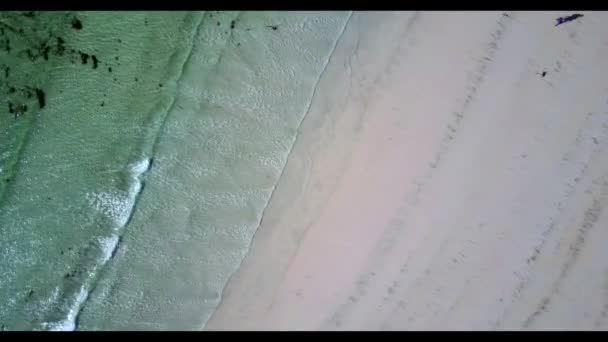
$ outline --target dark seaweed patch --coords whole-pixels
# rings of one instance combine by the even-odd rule
[[[57,44],[56,47],[56,51],[57,55],[62,56],[64,55],[65,51],[65,41],[60,37],[56,37]]]
[[[40,49],[40,54],[43,56],[44,60],[48,60],[49,59],[49,55],[50,47],[45,44],[47,43],[43,43],[43,44]]]
[[[82,64],[87,64],[89,56],[88,54],[81,52],[79,52],[80,54]]]
[[[81,30],[83,27],[82,23],[79,19],[75,18],[73,18],[71,22],[72,28],[76,29],[77,30]]]
[[[94,55],[92,55],[91,58],[93,62],[93,69],[96,69],[98,66],[98,60],[96,56]]]
[[[45,94],[41,89],[37,88],[36,87],[35,91],[38,101],[40,110],[41,109],[44,108],[46,103],[45,100]]]
[[[34,61],[36,60],[36,56],[34,55],[30,49],[28,49],[26,50],[26,54],[27,56],[29,60],[30,58],[30,61]]]

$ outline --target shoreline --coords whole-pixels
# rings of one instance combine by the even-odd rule
[[[355,13],[319,84],[319,89],[258,231],[242,266],[225,287],[220,305],[203,329],[210,330],[344,330],[475,329],[602,329],[608,325],[605,315],[608,299],[603,300],[603,273],[608,259],[599,242],[607,235],[599,229],[607,218],[602,209],[608,201],[608,163],[601,159],[608,139],[608,112],[604,109],[608,85],[597,69],[608,70],[601,13],[585,14],[584,20],[557,27],[552,26],[557,12],[532,13],[468,12],[378,13]],[[575,285],[580,276],[588,280],[585,284]]]

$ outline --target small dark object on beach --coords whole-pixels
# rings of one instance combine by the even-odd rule
[[[83,27],[82,23],[79,19],[75,18],[73,18],[71,24],[73,28],[77,30],[81,30]]]
[[[160,88],[164,87],[163,86],[162,82],[161,84],[160,82],[158,86],[160,87],[158,88]]]
[[[218,26],[220,26],[220,22],[218,20],[217,25]]]
[[[234,29],[235,27],[235,20],[232,20],[230,26],[231,29]]]
[[[555,26],[559,26],[560,25],[568,22],[573,21],[584,16],[583,14],[577,14],[579,13],[571,15],[570,16],[560,17],[556,19],[557,22]]]
[[[112,73],[110,72],[112,72],[112,68],[110,67],[108,67],[108,72]]]
[[[8,93],[13,93],[17,90],[13,87],[10,87],[8,91],[10,92]]]
[[[93,63],[93,69],[96,69],[98,66],[98,60],[96,56],[94,55],[91,56]]]
[[[541,74],[542,77],[544,78],[546,76],[547,72],[545,71],[544,70]]]
[[[102,107],[104,107],[105,103],[105,102],[102,101],[100,105]]]
[[[140,81],[139,80],[136,76],[135,81],[136,82]]]
[[[32,297],[34,293],[34,290],[31,290],[29,291],[27,297],[28,295],[28,298]]]
[[[278,28],[278,26],[276,25],[267,25],[268,28],[272,28],[271,29],[276,31]]]
[[[502,16],[506,17],[510,17],[510,15],[506,13],[503,13]]]
[[[32,11],[29,11],[22,13],[22,15],[29,18],[33,18],[35,15],[36,14]]]
[[[41,109],[45,107],[45,94],[41,89],[37,88],[35,88],[35,90],[39,105],[40,110]]]
[[[8,104],[9,109],[9,113],[12,113],[10,114],[14,113],[14,110],[12,102],[9,101]]]

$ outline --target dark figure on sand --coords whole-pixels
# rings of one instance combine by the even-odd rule
[[[573,14],[573,15],[562,17],[557,18],[556,20],[557,22],[555,26],[558,26],[565,23],[575,20],[584,16],[583,14]]]

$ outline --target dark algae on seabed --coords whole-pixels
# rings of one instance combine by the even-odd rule
[[[144,187],[140,176],[146,171],[154,140],[172,98],[178,72],[183,64],[186,41],[199,16],[187,13],[129,12],[15,12],[0,12],[0,275],[0,330],[74,330],[82,323],[81,315],[91,297],[95,297],[96,285],[121,238],[122,229],[128,221],[138,192]]]
[[[65,36],[71,31],[83,30],[83,24],[73,13],[65,12],[5,11],[0,13],[0,102],[0,129],[2,133],[0,140],[0,204],[8,186],[13,178],[20,152],[31,128],[40,112],[47,104],[46,88],[49,81],[47,76],[51,70],[74,59],[77,54],[86,54],[69,47],[70,43]],[[92,55],[93,69],[97,68],[99,61],[96,56]]]

